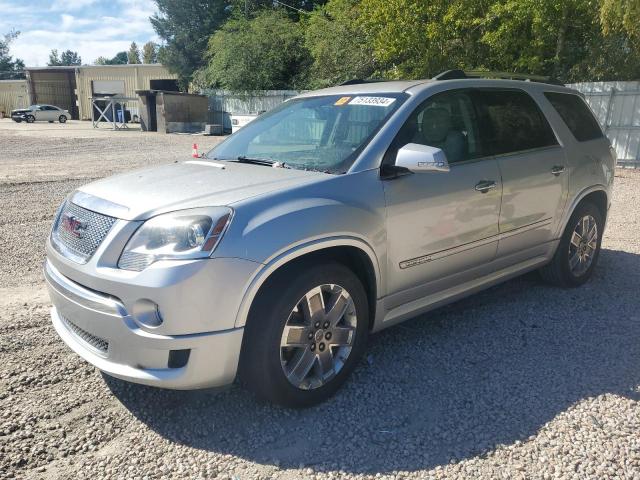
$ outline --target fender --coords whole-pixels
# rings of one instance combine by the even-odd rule
[[[345,246],[355,247],[365,252],[373,265],[377,289],[377,293],[383,290],[379,263],[376,255],[372,247],[363,239],[357,237],[347,236],[336,236],[312,240],[301,243],[282,253],[272,258],[254,275],[245,291],[236,316],[235,327],[240,328],[245,326],[251,305],[261,287],[274,272],[284,265],[293,260],[307,254],[327,248]]]
[[[558,238],[562,235],[571,216],[580,202],[588,195],[593,192],[602,191],[607,195],[607,200],[610,205],[610,198],[609,193],[605,185],[601,184],[595,184],[584,189],[575,196],[574,197],[569,206],[565,211],[562,220],[559,224],[559,230],[556,234],[556,238]],[[606,225],[606,215],[605,217],[605,227]],[[609,208],[609,205],[606,207]]]

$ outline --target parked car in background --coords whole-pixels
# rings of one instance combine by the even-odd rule
[[[53,305],[52,320],[58,334],[78,354],[108,374],[128,381],[168,388],[185,389],[229,385],[238,374],[243,384],[263,399],[297,408],[318,403],[336,391],[358,364],[370,334],[523,273],[538,269],[545,280],[561,287],[578,287],[590,279],[597,261],[611,199],[615,161],[610,145],[580,93],[559,85],[530,81],[469,78],[462,72],[450,72],[435,79],[351,84],[302,94],[255,119],[202,158],[106,178],[78,188],[61,204],[47,243],[45,274]]]
[[[23,121],[30,123],[37,121],[47,121],[51,123],[55,121],[62,123],[64,123],[71,117],[69,111],[52,105],[32,105],[25,109],[16,109],[11,111],[11,119],[19,123]]]

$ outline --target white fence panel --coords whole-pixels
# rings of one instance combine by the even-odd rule
[[[627,166],[640,169],[640,81],[630,82],[588,82],[568,85],[584,94],[587,101],[596,115],[600,124],[605,132],[616,152],[619,166]]]

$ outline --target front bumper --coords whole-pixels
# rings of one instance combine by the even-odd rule
[[[141,327],[120,299],[82,286],[62,274],[48,259],[44,273],[53,306],[51,314],[53,324],[58,334],[76,353],[101,370],[115,377],[136,383],[175,389],[193,389],[227,385],[234,380],[238,364],[243,332],[242,328],[233,328],[203,333],[191,333],[180,335],[157,333]]]

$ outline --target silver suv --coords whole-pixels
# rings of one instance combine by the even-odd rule
[[[232,384],[236,376],[260,398],[289,406],[308,406],[326,399],[344,382],[366,350],[367,335],[528,271],[539,269],[544,279],[563,287],[576,287],[589,279],[596,264],[610,201],[615,159],[608,142],[581,96],[568,88],[540,82],[470,78],[451,74],[431,80],[350,84],[304,94],[257,118],[201,158],[133,172],[97,181],[74,191],[59,208],[47,245],[46,276],[53,304],[52,321],[59,335],[79,355],[109,375],[137,383],[176,389],[191,389]]]

